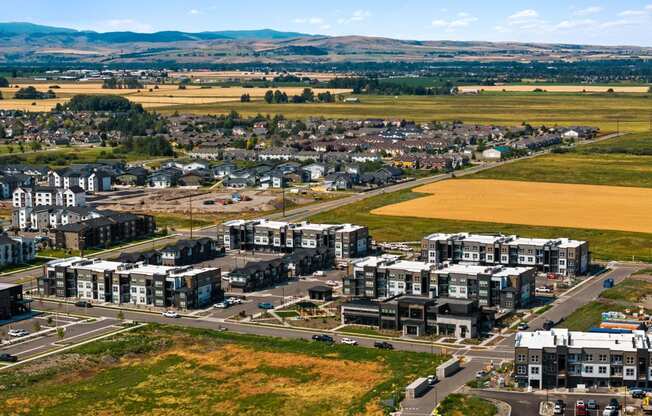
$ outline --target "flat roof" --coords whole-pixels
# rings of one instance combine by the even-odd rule
[[[380,265],[387,263],[392,263],[398,260],[401,257],[397,255],[391,255],[385,254],[381,256],[371,256],[358,259],[352,259],[351,264],[355,267],[377,267]]]
[[[18,284],[4,283],[0,283],[0,290],[4,290],[9,289],[11,288],[21,286]]]
[[[384,266],[389,269],[400,269],[415,272],[427,271],[431,270],[434,266],[432,263],[415,261],[400,260],[393,263]]]
[[[567,329],[560,328],[548,331],[518,332],[515,339],[515,348],[524,347],[533,349],[552,348],[559,346],[566,346],[569,348],[591,348],[608,349],[616,351],[634,351],[638,349],[651,349],[650,341],[645,331],[639,330],[621,334],[571,331]]]

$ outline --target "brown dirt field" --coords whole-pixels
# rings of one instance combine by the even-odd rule
[[[627,93],[647,93],[649,86],[601,86],[579,85],[547,85],[543,84],[539,85],[506,85],[484,86],[466,86],[460,87],[461,92],[482,90],[502,92],[500,91],[513,92],[530,92],[536,89],[541,89],[548,92],[584,92],[584,91],[592,93],[605,92],[611,88],[616,92]]]
[[[493,180],[447,180],[416,188],[414,191],[432,195],[372,210],[372,214],[393,216],[448,219],[513,224],[630,231],[652,233],[652,189],[627,187],[526,182]]]

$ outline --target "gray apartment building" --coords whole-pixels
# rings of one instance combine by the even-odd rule
[[[585,241],[572,240],[567,238],[541,239],[499,235],[477,235],[465,233],[450,234],[436,233],[423,237],[421,251],[422,259],[431,263],[438,264],[446,262],[472,262],[487,265],[496,265],[534,267],[541,272],[558,274],[565,277],[583,275],[588,272],[590,260],[589,244]]]
[[[0,233],[0,269],[7,266],[25,264],[33,260],[36,256],[36,246],[33,239],[25,237],[12,237],[5,233]]]
[[[515,362],[514,371],[518,385],[536,388],[573,388],[579,384],[602,387],[652,387],[652,347],[649,336],[645,331],[637,330],[630,333],[618,333],[577,332],[564,329],[553,329],[549,331],[520,332],[515,335]]]
[[[141,263],[126,263],[74,257],[69,259],[54,260],[44,265],[44,275],[38,280],[39,292],[44,295],[88,300],[92,301],[162,307],[175,307],[183,309],[192,309],[204,307],[224,297],[221,287],[221,273],[219,268],[194,268],[190,266],[180,267],[152,265]]]
[[[432,263],[400,260],[398,256],[384,255],[379,257],[369,257],[352,261],[347,275],[343,280],[343,295],[355,298],[383,299],[400,295],[421,296],[433,299],[444,298],[478,301],[479,306],[506,309],[519,309],[527,306],[534,297],[535,285],[535,269],[531,267],[508,267],[500,265],[486,265],[454,264],[441,268]]]
[[[238,220],[228,221],[218,226],[218,245],[224,246],[226,250],[247,250],[281,252],[291,252],[298,248],[326,248],[335,252],[336,257],[341,259],[360,257],[368,254],[370,239],[367,228],[348,224],[339,225],[329,224],[315,224],[307,222],[297,223],[290,223],[260,219],[258,220]]]

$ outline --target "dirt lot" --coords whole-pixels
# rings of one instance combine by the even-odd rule
[[[418,187],[414,191],[432,195],[376,209],[370,213],[380,215],[427,218],[436,218],[497,223],[515,224],[645,232],[652,233],[652,218],[649,214],[652,198],[652,190],[644,188],[586,185],[490,180],[449,180]]]
[[[258,212],[270,211],[276,209],[282,197],[279,192],[268,190],[263,191],[249,190],[236,192],[232,191],[208,191],[174,188],[176,189],[143,189],[119,191],[103,194],[101,198],[92,201],[98,208],[125,211],[139,211],[165,213],[189,213],[189,198],[192,198],[192,208],[193,214],[212,214]],[[286,203],[299,204],[306,204],[314,200],[307,196],[286,195]],[[222,201],[231,201],[231,197],[235,192],[242,196],[242,201],[233,203],[223,204]],[[206,201],[213,201],[213,204],[207,204]]]

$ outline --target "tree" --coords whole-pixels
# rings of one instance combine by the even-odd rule
[[[51,90],[46,91],[48,92],[44,92],[38,91],[34,86],[30,86],[21,88],[15,93],[14,98],[17,99],[31,99],[29,100],[41,99],[56,98],[55,93]]]
[[[267,90],[264,96],[265,103],[271,104],[274,100],[274,92],[271,90]]]
[[[303,100],[303,102],[314,102],[314,94],[311,88],[305,88],[302,93],[301,96]]]
[[[9,82],[6,78],[2,77],[0,77],[0,88],[8,88],[9,86]]]
[[[42,149],[42,146],[40,142],[36,141],[31,141],[30,143],[30,147],[32,151],[38,151]]]
[[[34,332],[40,332],[41,330],[41,326],[39,322],[34,320],[33,327]]]
[[[63,340],[64,336],[65,336],[65,332],[64,328],[61,327],[57,327],[56,331],[57,337],[60,339],[58,340]]]
[[[244,103],[245,102],[250,102],[251,100],[251,98],[249,94],[244,94],[240,96],[240,101]]]
[[[121,310],[120,309],[117,315],[117,319],[121,321],[121,322],[124,321],[125,317],[123,311]]]

